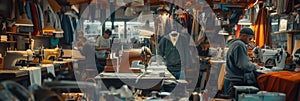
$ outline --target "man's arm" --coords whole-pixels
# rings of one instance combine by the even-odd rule
[[[236,48],[234,53],[235,55],[235,60],[236,66],[246,71],[252,71],[256,70],[256,65],[251,62],[248,55],[248,51],[247,51],[246,47],[239,46],[237,47]]]

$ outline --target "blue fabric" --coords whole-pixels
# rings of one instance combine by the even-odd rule
[[[226,79],[224,79],[224,84],[223,88],[224,94],[228,95],[229,93],[229,89],[230,81]]]
[[[26,12],[28,19],[32,20],[32,16],[31,12],[30,3],[28,2],[26,2],[25,7]]]
[[[58,45],[59,41],[59,39],[57,38],[51,37],[50,42],[51,40],[51,45],[52,47],[56,47]]]
[[[62,23],[61,21],[62,27],[62,28],[64,31],[64,36],[61,40],[63,44],[70,45],[71,45],[71,44],[73,40],[73,28],[71,27],[73,27],[71,23],[72,23],[70,17],[66,15],[63,15],[62,18]]]

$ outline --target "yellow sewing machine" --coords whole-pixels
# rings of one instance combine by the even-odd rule
[[[42,50],[44,51],[44,58],[42,62],[42,64],[50,64],[54,61],[58,59],[61,55],[60,49],[58,48],[54,48],[56,49],[46,49]]]

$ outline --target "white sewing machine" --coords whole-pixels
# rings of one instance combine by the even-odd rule
[[[297,49],[294,54],[293,61],[298,65],[300,65],[300,49]]]
[[[31,65],[30,64],[33,59],[32,56],[33,56],[33,52],[30,50],[26,50],[28,51],[7,51],[4,57],[4,69],[9,70],[13,70],[20,69],[20,67]]]
[[[264,66],[268,68],[272,68],[271,69],[276,71],[280,70],[279,71],[284,69],[285,65],[285,61],[287,56],[287,54],[284,49],[280,48],[274,49],[261,49],[257,47],[253,49],[253,55],[255,58],[260,60],[260,62],[264,63]]]

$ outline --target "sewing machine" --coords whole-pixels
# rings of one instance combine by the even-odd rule
[[[58,58],[60,58],[62,54],[62,50],[60,48],[56,47],[55,49],[44,49],[44,61],[43,59],[44,63],[46,61],[50,61],[48,60],[53,61],[58,60]]]
[[[294,56],[293,61],[298,65],[300,65],[300,49],[297,49],[294,54]]]
[[[119,64],[115,63],[110,63],[113,64],[119,65],[120,69],[119,67],[119,72],[140,72],[140,70],[135,70],[130,67],[132,67],[132,63],[135,61],[141,61],[142,65],[146,66],[145,67],[146,70],[148,66],[148,64],[152,54],[150,49],[146,47],[144,47],[140,49],[133,49],[125,50],[122,52],[122,56],[116,61],[110,61],[113,62],[119,62]],[[113,67],[114,68],[119,66],[109,66],[110,67],[105,67],[106,70],[104,71],[108,70],[110,71],[112,70],[111,68]],[[116,70],[117,69],[112,69],[114,70]]]
[[[279,71],[284,69],[285,65],[285,61],[287,56],[287,53],[283,50],[285,49],[280,48],[274,49],[261,49],[257,47],[253,49],[253,54],[254,58],[258,59],[261,63],[264,63],[264,67],[269,68],[271,68],[273,70],[279,70]]]
[[[32,63],[33,57],[32,59],[33,53],[31,50],[26,50],[28,51],[7,51],[4,57],[4,69],[7,70],[17,70],[25,66],[30,66],[37,65],[39,64]]]

